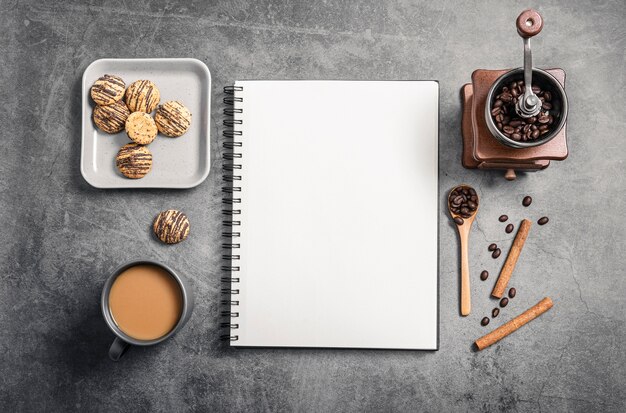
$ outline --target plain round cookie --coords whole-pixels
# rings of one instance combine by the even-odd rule
[[[110,105],[102,106],[96,106],[93,111],[93,120],[96,126],[103,131],[112,134],[118,133],[123,130],[127,119],[131,113],[124,103],[120,101],[121,102],[116,102]]]
[[[116,157],[116,165],[119,171],[125,176],[132,179],[136,179],[143,178],[151,170],[152,164],[152,155],[147,147],[134,143],[130,143],[123,146],[119,151]]]
[[[126,91],[125,100],[127,105],[131,112],[136,112],[138,111],[147,113],[151,113],[157,106],[160,100],[160,94],[159,90],[154,83],[148,80],[137,80],[130,85]]]
[[[94,102],[98,105],[109,105],[119,101],[123,98],[126,86],[122,78],[114,75],[105,74],[105,75],[101,77],[92,85],[90,94]]]
[[[159,213],[155,219],[153,225],[153,230],[156,236],[163,242],[169,244],[173,244],[178,243],[187,238],[190,228],[189,220],[185,214],[177,210],[170,209]]]
[[[169,137],[178,137],[184,134],[188,129],[191,123],[191,113],[183,104],[177,101],[170,101],[158,106],[156,111],[155,118],[156,126],[161,133]]]
[[[125,128],[128,137],[136,143],[143,145],[146,145],[152,142],[157,136],[158,130],[154,120],[149,114],[142,112],[134,112],[126,119]]]

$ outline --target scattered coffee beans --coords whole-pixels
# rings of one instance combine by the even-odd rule
[[[493,243],[489,245],[488,250],[489,251],[495,251],[493,250],[497,249],[497,244]]]
[[[449,208],[451,212],[464,218],[469,218],[478,207],[478,197],[476,192],[472,187],[457,187],[452,190],[449,197]],[[461,225],[457,222],[458,225]]]
[[[506,234],[507,233],[511,233],[514,229],[514,225],[512,224],[508,224],[505,229]]]
[[[502,222],[506,222],[508,220],[508,216],[506,215],[502,215],[499,217],[499,221]]]
[[[550,132],[550,125],[554,124],[555,118],[550,112],[552,108],[552,95],[549,91],[544,91],[536,85],[532,86],[533,92],[538,96],[542,103],[542,109],[537,116],[526,118],[522,118],[518,116],[515,109],[518,99],[523,97],[525,89],[524,81],[511,82],[508,86],[503,86],[496,98],[491,109],[491,115],[496,126],[506,137],[518,141],[533,141]]]
[[[497,258],[500,256],[501,252],[502,251],[498,248],[492,252],[492,258],[496,259]]]
[[[490,321],[488,317],[484,317],[481,321],[481,325],[483,326],[487,326],[488,325]]]
[[[549,222],[549,218],[544,216],[544,217],[541,218],[536,222],[540,225],[544,225]]]
[[[489,275],[488,271],[487,270],[483,270],[480,275],[480,279],[483,281],[487,280],[487,279]]]
[[[455,216],[454,221],[457,225],[463,225],[464,221],[461,217],[456,217]]]
[[[523,206],[527,207],[531,205],[532,201],[532,197],[530,196],[525,196],[522,202]]]
[[[498,316],[499,315],[499,311],[500,311],[498,308],[494,308],[492,311],[492,317],[494,318]]]
[[[509,298],[514,298],[516,295],[516,290],[515,288],[511,288],[508,293]]]
[[[509,301],[509,299],[505,297],[500,300],[500,307],[506,307]]]

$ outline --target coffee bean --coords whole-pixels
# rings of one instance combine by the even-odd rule
[[[541,218],[536,222],[540,225],[544,225],[549,222],[549,218],[544,216],[544,217]]]
[[[468,204],[469,209],[473,211],[476,210],[477,206],[478,205],[474,202],[470,200],[467,204]]]
[[[461,214],[469,214],[470,211],[469,210],[467,207],[461,207]]]
[[[492,253],[492,258],[496,259],[497,258],[500,256],[501,252],[502,251],[498,248],[496,248]]]
[[[515,129],[512,127],[507,125],[503,127],[503,131],[506,133],[511,134],[515,132]]]
[[[500,311],[498,308],[494,308],[492,311],[492,317],[494,318],[498,316]]]
[[[513,133],[511,136],[511,138],[517,141],[521,140],[522,137],[521,136],[519,133]]]
[[[549,91],[545,91],[547,92],[544,92],[544,97],[546,101],[551,101],[552,96],[550,92]]]
[[[454,221],[457,225],[463,225],[464,221],[461,217],[456,217],[455,216]]]
[[[480,275],[480,279],[483,281],[487,280],[487,279],[489,275],[488,271],[487,270],[483,270]]]
[[[516,295],[516,290],[515,288],[511,288],[508,293],[509,298],[514,298]]]
[[[504,102],[501,100],[499,99],[494,102],[494,107],[498,107],[502,106]]]
[[[501,107],[494,107],[491,111],[491,115],[495,117],[496,116],[501,113]]]
[[[495,251],[493,250],[497,249],[497,244],[493,243],[489,245],[488,250],[489,251]]]
[[[544,110],[548,110],[552,109],[552,105],[548,102],[544,102],[542,105],[542,107]]]
[[[526,207],[527,207],[531,205],[532,201],[532,197],[530,196],[526,196],[523,198],[522,205]]]
[[[508,224],[505,229],[506,234],[507,233],[511,233],[513,231],[514,227],[514,225],[512,224]]]
[[[536,131],[533,131],[531,135],[533,139],[539,138],[540,134],[539,130],[534,130]]]
[[[502,215],[499,217],[499,221],[502,222],[506,222],[508,220],[508,216],[506,215]]]
[[[488,325],[490,321],[488,317],[484,317],[481,321],[481,325],[483,326],[487,326]]]
[[[509,299],[505,297],[500,300],[500,307],[504,308],[505,307],[508,305]]]

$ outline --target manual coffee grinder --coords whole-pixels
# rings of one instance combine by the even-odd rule
[[[547,168],[552,160],[564,160],[568,154],[566,134],[566,122],[568,110],[567,97],[564,90],[565,72],[560,68],[542,70],[533,67],[530,43],[530,38],[540,33],[543,27],[543,19],[537,11],[530,9],[522,12],[516,20],[517,32],[522,37],[524,46],[524,67],[510,70],[477,70],[472,73],[472,83],[463,85],[461,92],[463,105],[462,128],[463,148],[462,163],[465,168],[476,169],[494,169],[505,170],[505,178],[512,181],[517,177],[515,171],[536,171]]]

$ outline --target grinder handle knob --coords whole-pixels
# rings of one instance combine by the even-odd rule
[[[527,9],[522,12],[518,17],[516,21],[516,25],[518,33],[522,38],[530,38],[540,33],[543,27],[543,20],[540,14],[536,10],[532,9]]]

